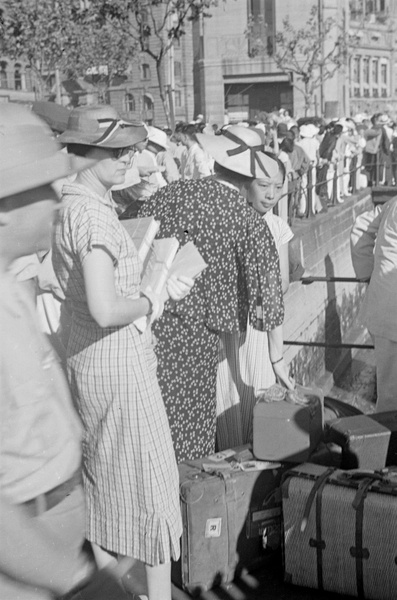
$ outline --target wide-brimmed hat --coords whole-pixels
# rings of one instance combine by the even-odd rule
[[[160,146],[165,149],[168,149],[169,147],[167,135],[165,132],[160,129],[156,127],[151,126],[147,126],[148,134],[148,140]]]
[[[52,130],[58,133],[62,133],[66,130],[70,114],[70,110],[54,102],[46,101],[34,101],[32,107],[32,111],[46,122]]]
[[[58,139],[62,144],[77,144],[102,147],[115,148],[120,148],[132,146],[142,141],[147,138],[147,129],[143,123],[133,122],[123,120],[112,106],[108,105],[97,105],[93,106],[78,107],[72,110],[69,117],[67,128],[64,132]]]
[[[220,165],[232,171],[249,177],[258,178],[269,177],[273,178],[277,175],[279,168],[278,163],[266,154],[264,152],[263,142],[259,133],[252,128],[247,128],[239,126],[230,126],[222,130],[221,135],[215,135],[197,134],[197,138],[200,144],[207,153]]]
[[[389,124],[391,121],[390,117],[386,114],[381,114],[378,119],[378,122],[382,124]]]
[[[319,128],[315,125],[311,123],[307,124],[301,125],[299,129],[301,137],[306,138],[312,138],[316,136],[319,132]]]
[[[0,199],[47,184],[92,166],[97,161],[70,155],[61,151],[59,144],[53,139],[51,131],[41,119],[25,108],[10,103],[1,105],[0,116]]]

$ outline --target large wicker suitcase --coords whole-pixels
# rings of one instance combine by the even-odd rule
[[[307,463],[296,467],[285,474],[282,486],[282,495],[284,530],[284,580],[297,585],[373,600],[395,600],[397,596],[397,481],[396,472],[377,472],[343,471]]]
[[[181,560],[173,566],[172,578],[175,584],[193,593],[199,590],[205,591],[219,584],[232,581],[237,568],[244,567],[250,569],[260,565],[272,551],[281,546],[281,475],[286,466],[265,464],[255,460],[248,447],[231,450],[227,450],[204,459],[179,464],[181,506],[183,523],[183,532],[181,544]],[[232,470],[227,467],[232,464]]]

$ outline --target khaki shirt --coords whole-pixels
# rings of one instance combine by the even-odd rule
[[[80,465],[82,427],[72,405],[68,386],[60,366],[48,341],[40,331],[35,307],[25,288],[10,275],[6,276],[0,275],[0,300],[0,484],[2,491],[13,504],[21,503],[48,491],[67,480]]]

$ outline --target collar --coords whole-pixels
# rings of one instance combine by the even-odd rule
[[[106,192],[105,196],[101,196],[84,185],[84,184],[73,182],[64,185],[62,189],[62,195],[74,195],[77,193],[81,193],[92,198],[113,209],[117,206],[111,195],[111,191]]]

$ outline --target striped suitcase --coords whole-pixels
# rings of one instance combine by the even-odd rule
[[[397,594],[397,471],[343,471],[307,463],[286,472],[282,485],[282,498],[284,529],[283,552],[285,581],[296,585],[374,600],[396,600]]]

